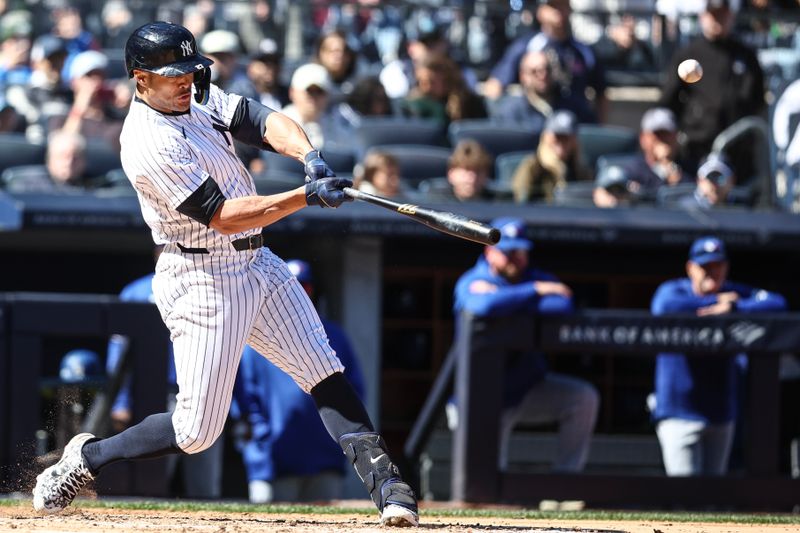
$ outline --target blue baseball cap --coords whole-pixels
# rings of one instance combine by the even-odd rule
[[[296,277],[300,283],[313,283],[313,278],[310,265],[305,261],[297,259],[293,259],[286,262],[287,266],[292,275]]]
[[[707,236],[696,239],[690,249],[689,256],[689,260],[697,264],[702,265],[714,262],[725,262],[728,260],[724,244],[721,240],[715,237]]]
[[[526,226],[523,220],[513,217],[500,217],[491,222],[491,226],[500,230],[501,237],[499,241],[494,247],[504,252],[518,249],[529,250],[533,249],[533,242],[526,237]]]

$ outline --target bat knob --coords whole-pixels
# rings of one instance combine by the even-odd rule
[[[500,230],[496,228],[492,228],[489,233],[489,240],[492,245],[496,244],[499,242],[501,235]]]

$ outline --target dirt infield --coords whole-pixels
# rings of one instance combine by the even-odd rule
[[[296,514],[242,513],[158,511],[125,510],[75,507],[57,515],[44,515],[34,512],[25,501],[18,505],[0,507],[0,532],[73,532],[110,533],[177,532],[184,533],[201,532],[230,533],[271,532],[302,533],[388,531],[377,525],[377,517],[360,514]],[[419,532],[455,533],[481,531],[512,531],[634,533],[723,533],[764,531],[770,533],[797,532],[797,524],[777,525],[762,525],[703,523],[638,522],[632,521],[538,520],[499,518],[459,518],[435,516],[426,517],[423,510]]]

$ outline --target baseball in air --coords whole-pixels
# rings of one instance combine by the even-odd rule
[[[703,75],[703,71],[702,67],[698,61],[693,59],[687,59],[680,63],[678,67],[678,75],[685,83],[694,83],[700,80]]]

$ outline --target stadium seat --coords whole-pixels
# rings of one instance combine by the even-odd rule
[[[533,151],[515,151],[498,155],[495,161],[495,170],[494,183],[496,187],[506,188],[510,189],[514,173],[524,158],[533,154]]]
[[[276,170],[272,170],[253,176],[257,194],[266,195],[273,194],[294,189],[304,184],[304,174],[301,169],[300,172]]]
[[[490,119],[472,119],[452,122],[448,129],[448,135],[451,145],[455,146],[459,141],[466,139],[473,139],[480,143],[493,157],[509,152],[522,151],[534,152],[538,146],[540,131],[522,126],[495,122]]]
[[[696,185],[693,183],[681,183],[671,186],[663,186],[658,189],[656,193],[656,202],[659,206],[666,207],[677,207],[682,199],[693,195],[696,189]]]
[[[557,188],[554,193],[554,205],[570,207],[586,207],[594,205],[593,198],[593,193],[595,186],[594,181],[581,181],[577,182],[569,182],[565,188]]]
[[[0,181],[4,190],[14,193],[32,193],[51,192],[55,191],[57,187],[50,178],[47,170],[44,165],[22,165],[6,168],[0,175]]]
[[[445,176],[448,170],[448,162],[451,152],[448,148],[423,145],[402,145],[387,145],[375,146],[370,149],[369,153],[376,151],[385,152],[393,156],[398,160],[401,178],[412,188],[416,188],[423,179]]]
[[[105,175],[112,170],[121,168],[120,152],[103,142],[89,140],[86,145],[86,175],[94,177]]]
[[[46,146],[32,143],[22,133],[2,133],[0,136],[0,172],[3,172],[7,168],[24,165],[40,165],[45,163]]]
[[[324,158],[336,174],[352,174],[355,163],[355,155],[353,151],[342,147],[331,146],[327,146],[321,150]],[[299,173],[300,176],[304,175],[304,168],[303,164],[292,158],[288,157],[269,151],[262,151],[261,157],[265,164],[266,170],[269,174],[274,171]]]
[[[635,153],[639,150],[638,133],[633,129],[621,126],[589,124],[580,124],[578,131],[578,141],[580,145],[581,153],[584,163],[591,168],[595,168],[599,157],[605,155],[612,154]]]
[[[394,145],[409,144],[439,146],[447,146],[447,140],[441,124],[435,121],[392,117],[364,117],[355,133],[355,140],[359,150],[362,154],[375,145]]]

